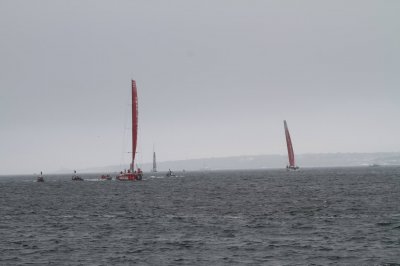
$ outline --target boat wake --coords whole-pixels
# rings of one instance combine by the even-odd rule
[[[109,181],[107,180],[96,178],[90,178],[88,179],[84,179],[85,181],[94,182],[98,182]]]
[[[146,177],[146,179],[162,179],[166,177],[164,176],[155,176],[154,175]]]

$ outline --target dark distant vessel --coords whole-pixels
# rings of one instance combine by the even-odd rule
[[[137,170],[134,170],[137,141],[138,125],[138,99],[137,92],[136,83],[133,79],[131,82],[132,88],[131,87],[132,95],[132,160],[130,164],[130,169],[126,171],[121,171],[120,173],[116,178],[116,180],[123,181],[131,181],[142,180],[143,173],[142,172],[140,168],[137,168]]]
[[[40,176],[37,177],[36,182],[44,182],[45,181],[43,175],[42,174],[42,170],[40,173]]]
[[[176,176],[173,172],[172,170],[171,172],[170,168],[166,175],[168,177],[175,177]]]
[[[290,135],[286,121],[285,119],[284,121],[284,125],[286,140],[287,145],[288,153],[289,164],[286,166],[286,170],[289,171],[294,170],[298,170],[299,168],[295,163],[295,159],[294,154],[293,147]]]
[[[378,164],[374,163],[375,164],[370,164],[369,167],[379,167],[382,165]]]
[[[74,170],[74,174],[71,179],[73,180],[71,181],[84,181],[84,179],[76,174],[76,170]]]

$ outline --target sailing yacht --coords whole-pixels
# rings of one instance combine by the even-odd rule
[[[138,123],[138,102],[137,89],[135,80],[131,80],[132,105],[132,161],[131,161],[129,170],[125,171],[121,171],[119,175],[116,178],[116,180],[123,181],[131,181],[142,180],[143,173],[142,173],[141,169],[137,167],[137,170],[134,169],[135,165],[135,158],[137,145]]]
[[[286,167],[286,170],[289,171],[294,170],[298,170],[299,168],[295,163],[295,159],[294,154],[293,147],[289,131],[286,120],[284,120],[284,127],[286,139],[287,148],[288,152],[288,157],[289,163]]]

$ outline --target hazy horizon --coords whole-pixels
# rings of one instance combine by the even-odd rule
[[[305,1],[299,2],[265,1],[141,1],[20,1],[2,0],[0,4],[0,59],[0,174],[51,172],[60,169],[77,169],[129,163],[130,135],[130,79],[136,79],[138,89],[139,113],[138,163],[151,162],[154,144],[160,161],[182,160],[200,158],[236,156],[243,154],[286,154],[283,120],[287,120],[296,154],[350,152],[400,152],[400,125],[396,121],[400,114],[400,49],[400,1]]]
[[[284,170],[288,162],[287,154],[245,154],[221,157],[207,157],[176,160],[157,161],[157,166],[158,172],[165,172],[171,169],[178,172],[184,169],[188,171],[221,170],[233,170],[276,169]],[[400,166],[400,152],[353,153],[308,153],[296,155],[296,165],[303,169],[304,168],[349,167],[375,166]],[[75,170],[79,173],[113,173],[122,171],[128,169],[128,164],[112,164],[108,165],[94,165],[83,168],[63,168],[44,172],[45,175],[62,174],[72,174]],[[152,172],[153,161],[145,161],[138,165],[144,172]],[[0,176],[29,175],[31,174],[36,175],[41,171],[35,172],[18,172],[0,173]]]

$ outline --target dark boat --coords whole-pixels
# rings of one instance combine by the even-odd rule
[[[169,170],[166,175],[168,177],[175,177],[176,176],[169,168]]]
[[[99,178],[102,180],[112,180],[112,177],[111,176],[107,174],[108,175],[103,175]]]
[[[76,174],[76,170],[74,170],[74,175],[72,177],[72,181],[84,181],[84,179]]]
[[[40,176],[37,177],[36,182],[44,182],[45,181],[43,175],[42,174],[42,170],[40,173]]]

